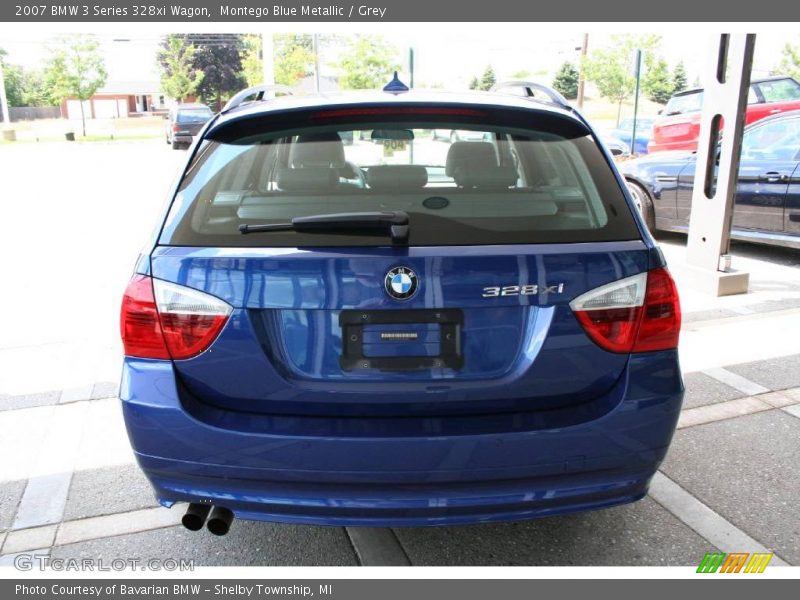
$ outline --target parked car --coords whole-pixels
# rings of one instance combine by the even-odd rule
[[[703,90],[698,88],[674,94],[667,104],[663,112],[664,116],[654,123],[652,137],[648,147],[650,153],[671,150],[693,151],[697,149],[699,134],[703,95]],[[769,116],[792,110],[800,109],[800,83],[790,77],[777,76],[753,80],[750,86],[746,116],[746,124],[750,124]]]
[[[462,130],[432,129],[432,136],[433,140],[444,140],[453,143],[460,141],[490,141],[490,133],[481,131]]]
[[[648,154],[648,146],[652,133],[655,118],[649,117],[641,117],[636,119],[636,128],[635,143],[632,144],[631,138],[633,134],[633,118],[622,119],[619,123],[617,127],[609,132],[610,136],[623,141],[629,146],[633,145],[633,153],[639,155]]]
[[[613,157],[626,156],[631,154],[630,147],[627,143],[620,139],[611,135],[605,135],[601,134],[601,140]]]
[[[202,128],[213,116],[212,110],[207,105],[192,103],[194,104],[181,104],[171,108],[166,117],[166,142],[172,145],[173,149],[185,148],[190,146],[194,138]]]
[[[678,420],[684,390],[678,360],[680,309],[675,285],[609,154],[596,141],[590,125],[567,104],[498,93],[447,94],[408,90],[395,80],[387,92],[281,98],[239,105],[238,94],[204,130],[202,143],[194,144],[165,214],[139,260],[122,302],[121,332],[125,355],[120,393],[130,443],[162,506],[190,502],[183,524],[225,534],[234,518],[331,525],[439,525],[524,519],[608,507],[641,499],[666,452]],[[399,142],[431,130],[489,132],[492,141],[456,141],[443,153],[385,151],[390,144],[342,144],[341,131],[370,131],[371,138]]]
[[[731,236],[736,239],[796,248],[800,248],[800,110],[783,113],[757,121],[746,128],[743,136],[739,176],[735,200]],[[688,228],[697,155],[690,152],[666,152],[622,163],[619,168],[627,181],[632,194],[650,229],[686,232]]]

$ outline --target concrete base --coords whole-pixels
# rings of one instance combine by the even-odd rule
[[[747,293],[749,286],[749,272],[733,270],[726,272],[705,269],[689,265],[670,265],[671,270],[679,272],[681,280],[697,291],[716,297]]]
[[[5,141],[16,141],[16,134],[15,130],[11,129],[6,129],[2,130],[2,139]]]

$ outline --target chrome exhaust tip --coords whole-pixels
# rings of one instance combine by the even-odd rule
[[[205,523],[211,509],[211,505],[204,504],[190,503],[186,511],[182,518],[182,525],[187,529],[191,531],[199,531]]]
[[[227,534],[234,519],[234,513],[225,507],[215,506],[212,511],[210,516],[206,524],[208,531],[215,535],[221,536]]]

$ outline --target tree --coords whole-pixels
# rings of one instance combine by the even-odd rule
[[[786,43],[782,51],[782,56],[781,61],[778,66],[778,71],[782,74],[794,77],[796,80],[800,80],[800,46],[796,46],[789,43]]]
[[[488,91],[496,84],[496,76],[493,68],[491,65],[487,65],[482,75],[473,77],[470,82],[469,89],[474,90],[479,90]]]
[[[397,49],[379,36],[367,36],[359,35],[351,38],[341,56],[337,66],[342,72],[339,82],[342,89],[373,89],[380,88],[391,80],[393,72],[400,69]]]
[[[496,77],[495,72],[491,65],[487,65],[487,66],[480,80],[481,87],[480,89],[488,91],[496,84]]]
[[[242,63],[243,73],[247,86],[250,87],[262,84],[264,79],[263,64],[263,56],[261,39],[261,35],[251,34],[245,34],[243,40]]]
[[[7,104],[11,107],[25,106],[24,97],[24,75],[23,70],[20,66],[3,63],[3,69],[5,88],[5,92]]]
[[[659,104],[666,104],[673,92],[674,88],[674,82],[670,75],[667,63],[661,58],[653,58],[647,68],[646,72],[641,81],[641,87],[648,99]]]
[[[673,93],[674,93],[686,90],[688,86],[688,80],[687,75],[683,61],[679,61],[675,67],[673,73]]]
[[[163,91],[169,96],[180,102],[190,96],[195,96],[204,77],[204,73],[193,66],[196,51],[193,45],[180,37],[173,35],[168,35],[162,43],[162,48],[157,55],[161,68],[161,82]]]
[[[107,77],[104,60],[95,37],[91,35],[74,34],[60,38],[55,46],[50,49],[50,55],[45,67],[45,79],[51,87],[53,94],[59,101],[69,97],[77,98],[80,102],[82,126],[82,135],[86,136],[86,126],[83,102],[93,96],[96,91],[105,84]]]
[[[210,104],[215,104],[218,109],[222,107],[222,102],[234,93],[244,88],[247,84],[243,70],[242,55],[244,48],[243,36],[239,34],[176,34],[175,37],[185,43],[194,47],[194,53],[192,59],[192,68],[203,75],[197,89],[203,101]]]
[[[293,86],[306,76],[313,74],[315,59],[313,51],[313,43],[310,35],[290,34],[276,34],[273,39],[274,51],[275,82],[282,85]]]
[[[553,82],[553,87],[567,99],[573,99],[577,98],[578,91],[579,73],[575,65],[567,61],[560,67],[555,76]]]
[[[635,49],[640,49],[648,54],[654,52],[660,43],[660,37],[653,35],[638,36],[624,35],[612,36],[612,46],[595,50],[585,62],[585,70],[586,78],[594,83],[602,96],[617,103],[617,124],[619,124],[622,103],[633,94],[635,87],[635,81],[633,65]]]

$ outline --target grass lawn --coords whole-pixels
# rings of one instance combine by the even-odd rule
[[[595,125],[601,128],[612,128],[616,127],[618,105],[616,103],[599,97],[584,98],[584,105],[582,111],[583,115]],[[640,96],[638,113],[640,117],[656,117],[659,110],[663,109],[663,105],[655,103],[641,96]],[[622,102],[620,117],[622,119],[633,116],[634,106],[633,100]]]

